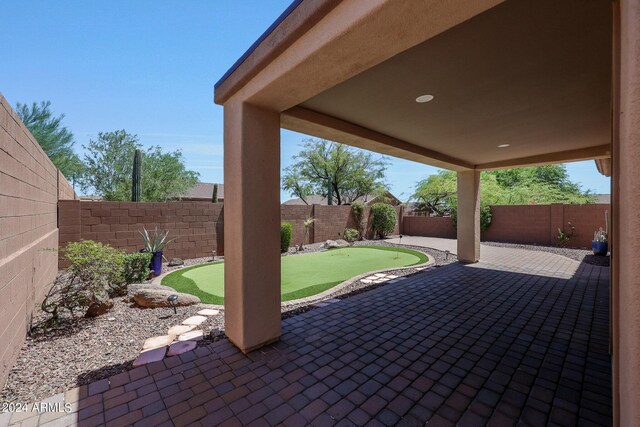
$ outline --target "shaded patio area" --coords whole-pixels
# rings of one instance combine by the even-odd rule
[[[51,398],[49,402],[72,402],[74,414],[54,413],[40,415],[14,414],[10,422],[25,421],[32,425],[55,421],[57,425],[126,425],[130,424],[205,425],[424,425],[497,425],[611,425],[611,379],[609,351],[609,269],[580,263],[577,268],[550,273],[548,266],[529,264],[525,257],[520,272],[480,262],[469,267],[458,263],[430,269],[382,287],[285,319],[281,341],[246,355],[225,340],[161,362],[141,367]]]

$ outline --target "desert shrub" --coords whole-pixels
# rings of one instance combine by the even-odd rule
[[[364,220],[365,204],[360,201],[354,201],[351,205],[351,211],[355,221],[357,229],[358,235],[358,239],[362,240],[364,232]]]
[[[397,220],[396,215],[396,211],[393,206],[383,203],[376,203],[371,206],[372,214],[372,218],[371,223],[373,231],[381,238],[383,238],[394,230]]]
[[[123,275],[125,284],[144,282],[148,278],[150,270],[149,266],[152,258],[152,254],[147,252],[140,253],[124,254],[124,270]]]
[[[50,323],[56,323],[61,311],[66,310],[73,318],[78,311],[100,307],[108,306],[110,296],[121,294],[127,288],[124,279],[124,254],[120,251],[107,245],[87,240],[69,244],[62,250],[70,265],[65,273],[58,277],[49,291],[41,305],[43,311],[51,315]]]
[[[351,228],[347,228],[344,232],[344,238],[347,242],[351,243],[358,239],[359,234],[358,230]]]
[[[488,205],[481,205],[480,210],[480,225],[481,231],[486,231],[491,224],[492,220],[492,216],[491,207]],[[457,228],[457,209],[453,208],[451,212],[452,224],[454,228]]]
[[[281,225],[280,236],[281,242],[281,252],[287,252],[290,245],[291,240],[292,236],[292,224],[289,222],[282,222]]]

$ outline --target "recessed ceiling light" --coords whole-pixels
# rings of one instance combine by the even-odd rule
[[[425,103],[430,101],[434,99],[434,95],[430,95],[426,94],[428,95],[422,95],[416,98],[416,102],[421,103]]]
[[[499,147],[497,148],[505,148],[510,146],[510,144],[502,144],[497,146]]]

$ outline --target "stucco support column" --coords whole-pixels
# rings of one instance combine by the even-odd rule
[[[614,130],[614,160],[613,167],[614,191],[618,190],[618,197],[614,197],[614,202],[621,200],[615,210],[614,226],[616,230],[613,250],[615,257],[613,265],[614,289],[617,294],[613,302],[619,306],[614,308],[614,406],[615,424],[621,426],[640,426],[640,264],[638,260],[640,256],[640,175],[638,169],[640,162],[640,0],[620,0],[619,42],[620,58],[618,97],[619,101],[618,124],[615,119],[613,124],[619,128]]]
[[[224,227],[225,245],[225,334],[242,352],[247,352],[277,340],[281,334],[280,289],[280,120],[279,112],[269,111],[243,103],[230,101],[224,105],[224,159],[225,215]]]
[[[474,263],[478,261],[480,257],[480,179],[480,171],[465,171],[457,173],[457,197],[458,201],[457,212],[457,254],[459,262],[468,263]]]

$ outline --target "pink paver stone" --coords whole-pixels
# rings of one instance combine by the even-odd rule
[[[190,340],[185,341],[180,341],[175,343],[170,346],[166,356],[172,356],[181,354],[195,349],[197,345],[196,341]]]
[[[198,315],[207,316],[214,316],[219,314],[219,310],[213,309],[204,309],[197,312]]]
[[[154,348],[147,351],[142,352],[138,357],[133,363],[133,367],[138,367],[150,363],[162,360],[165,356],[167,349],[166,345],[165,347]]]
[[[188,318],[181,323],[184,325],[193,325],[197,326],[207,320],[207,317],[196,315],[198,316],[193,316]]]
[[[146,350],[157,348],[170,345],[175,339],[175,335],[166,335],[164,336],[158,336],[150,338],[145,341],[143,345],[143,349]]]
[[[200,340],[203,338],[203,331],[201,330],[194,330],[181,335],[178,337],[178,341],[186,341],[191,340],[195,341]]]
[[[196,328],[196,325],[175,325],[168,330],[168,334],[176,336],[181,335],[190,331]]]

